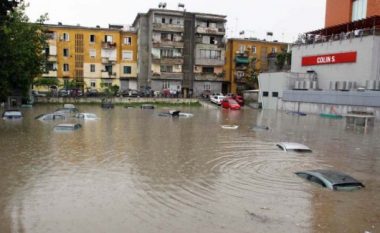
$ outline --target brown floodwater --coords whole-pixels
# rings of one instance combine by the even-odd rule
[[[318,116],[299,117],[273,111],[260,111],[248,109],[238,111],[198,108],[184,108],[183,111],[193,113],[194,117],[186,119],[174,119],[156,116],[163,109],[149,110],[117,108],[105,111],[96,106],[79,106],[80,111],[96,113],[101,119],[91,122],[69,119],[70,123],[80,121],[84,128],[72,133],[55,133],[52,127],[59,122],[41,122],[33,118],[39,114],[52,111],[58,107],[50,105],[24,109],[24,120],[16,122],[0,120],[0,233],[80,233],[84,232],[141,233],[191,233],[300,232],[350,232],[354,233],[380,232],[380,123],[376,122],[375,127],[365,134],[359,129],[346,128],[344,120],[323,119]],[[294,175],[296,171],[321,168],[334,169],[347,173],[360,180],[366,185],[365,189],[353,192],[334,192],[309,183]],[[280,141],[292,141],[306,144],[314,150],[312,154],[284,153],[274,145]],[[270,131],[256,132],[251,129],[256,124],[264,124],[270,126]],[[237,124],[241,127],[236,130],[222,129],[221,124]]]

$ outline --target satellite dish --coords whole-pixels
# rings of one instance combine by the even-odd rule
[[[178,6],[178,8],[184,8],[186,6],[182,3],[179,3]]]

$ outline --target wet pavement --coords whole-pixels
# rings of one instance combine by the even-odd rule
[[[39,114],[55,110],[58,106],[47,105],[23,110],[25,116],[22,121],[0,121],[0,232],[47,233],[87,232],[186,233],[190,232],[225,233],[262,232],[380,232],[380,125],[378,121],[367,133],[347,128],[344,120],[326,119],[315,116],[294,116],[279,112],[246,109],[238,111],[198,108],[182,108],[184,112],[194,113],[194,117],[175,119],[156,115],[164,109],[149,110],[117,108],[111,110],[104,110],[96,106],[77,106],[81,111],[96,113],[101,119],[94,121],[69,120],[64,122],[80,122],[83,126],[81,130],[71,133],[54,133],[53,126],[63,121],[43,122],[33,119]],[[334,192],[309,183],[294,175],[296,171],[322,168],[335,169],[349,174],[366,184],[366,188],[355,192]],[[284,153],[274,145],[280,141],[302,142],[314,150],[312,154]],[[239,124],[238,130],[221,129],[221,125]],[[270,130],[251,130],[256,125],[268,125]]]

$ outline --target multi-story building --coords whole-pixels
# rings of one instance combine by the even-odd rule
[[[110,25],[109,28],[75,26],[63,25],[59,23],[58,25],[45,25],[45,32],[48,37],[48,47],[46,50],[48,61],[46,73],[42,76],[57,78],[63,87],[75,79],[78,88],[89,89],[101,89],[108,86],[117,85],[122,89],[136,89],[137,85],[137,35],[134,31],[128,30],[123,30],[123,26],[114,25]]]
[[[380,15],[380,0],[327,0],[326,7],[326,11],[325,26],[330,27],[335,25],[348,23],[354,21],[363,19],[378,15]]]
[[[265,72],[276,68],[270,67],[276,62],[270,62],[271,60],[276,59],[276,53],[287,51],[288,47],[288,43],[274,42],[248,38],[246,39],[232,38],[228,40],[226,50],[226,59],[225,72],[226,78],[231,82],[231,88],[230,92],[235,93],[240,92],[246,89],[246,83],[244,78],[247,74],[247,70],[250,65],[259,72]],[[253,64],[249,63],[253,62]]]
[[[138,60],[138,85],[140,89],[151,89],[155,91],[160,91],[164,89],[168,89],[182,92],[185,96],[191,93],[198,95],[206,89],[218,92],[222,91],[222,84],[224,80],[223,70],[224,62],[224,55],[225,51],[223,41],[225,33],[224,25],[225,23],[225,16],[218,15],[194,13],[183,11],[179,11],[163,9],[151,9],[146,14],[139,13],[132,25],[137,29],[138,35],[138,49],[139,53]]]

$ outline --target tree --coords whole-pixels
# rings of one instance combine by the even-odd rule
[[[8,96],[15,92],[24,96],[28,96],[29,90],[34,78],[41,75],[46,64],[46,57],[43,52],[46,47],[46,39],[43,33],[42,26],[47,17],[46,15],[40,17],[40,19],[35,23],[30,23],[28,18],[25,14],[26,5],[21,3],[18,7],[16,1],[9,1],[11,4],[3,4],[4,1],[1,1],[1,17],[0,28],[0,101],[5,101]]]
[[[33,85],[38,86],[42,86],[48,88],[52,86],[58,86],[60,83],[58,79],[54,77],[42,77],[38,78],[33,81]]]
[[[259,72],[256,68],[256,64],[257,60],[256,58],[249,58],[249,62],[245,71],[244,81],[246,85],[247,89],[257,89],[258,87],[258,76]]]
[[[289,67],[291,60],[291,53],[289,53],[286,51],[282,51],[282,52],[277,54],[276,59],[276,65],[278,70],[289,69]]]

